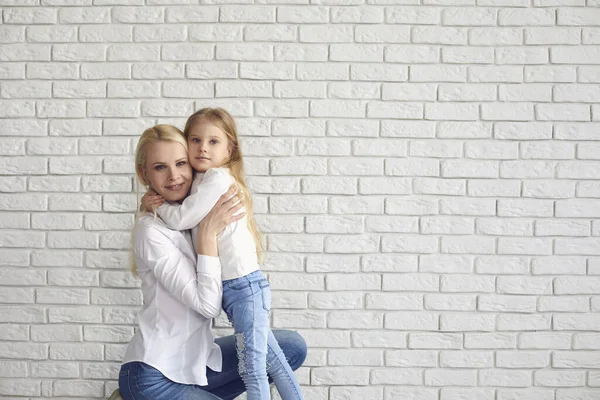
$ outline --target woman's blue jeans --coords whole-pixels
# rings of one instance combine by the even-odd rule
[[[158,370],[141,362],[130,362],[122,365],[119,375],[119,389],[124,400],[232,400],[247,390],[238,372],[238,360],[235,342],[235,336],[227,336],[216,339],[216,343],[220,346],[222,353],[222,372],[216,372],[207,368],[208,385],[204,386],[180,384],[172,381],[163,376]],[[299,368],[305,360],[307,351],[306,343],[298,333],[285,330],[277,330],[273,333],[287,359],[291,368],[295,370]]]
[[[270,392],[268,377],[272,379],[282,400],[304,400],[301,391],[298,381],[289,365],[277,340],[269,326],[269,316],[271,305],[271,293],[269,283],[261,271],[255,271],[245,276],[230,280],[223,281],[223,308],[233,325],[238,361],[238,371],[246,386],[248,400],[270,400]]]

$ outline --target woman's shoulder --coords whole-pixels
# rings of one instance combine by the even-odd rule
[[[150,236],[158,236],[167,234],[171,231],[161,219],[153,214],[152,213],[144,212],[139,215],[136,221],[133,231],[134,241],[138,238],[142,238]]]
[[[181,235],[179,231],[174,231],[167,227],[161,219],[150,213],[144,213],[138,217],[133,230],[133,245],[134,249],[137,254],[156,253],[163,253],[168,248],[172,247],[173,244],[177,242],[176,235]]]

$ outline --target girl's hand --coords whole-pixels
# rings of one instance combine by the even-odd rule
[[[235,215],[244,205],[237,196],[235,187],[231,186],[228,191],[221,196],[215,205],[207,215],[202,220],[198,226],[198,253],[211,256],[218,256],[216,241],[216,236],[228,225],[243,218],[247,214],[244,212]]]
[[[148,211],[153,212],[164,203],[164,198],[155,192],[150,189],[142,198],[142,211]]]

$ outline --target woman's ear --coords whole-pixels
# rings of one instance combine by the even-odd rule
[[[144,167],[142,167],[142,176],[146,183],[146,186],[150,186],[150,182],[147,175],[147,169]]]

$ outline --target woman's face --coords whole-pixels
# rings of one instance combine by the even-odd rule
[[[146,151],[146,162],[144,168],[144,172],[147,180],[152,188],[167,201],[180,201],[185,198],[189,190],[192,180],[192,170],[188,162],[187,151],[183,145],[174,141],[158,141],[147,146]]]

